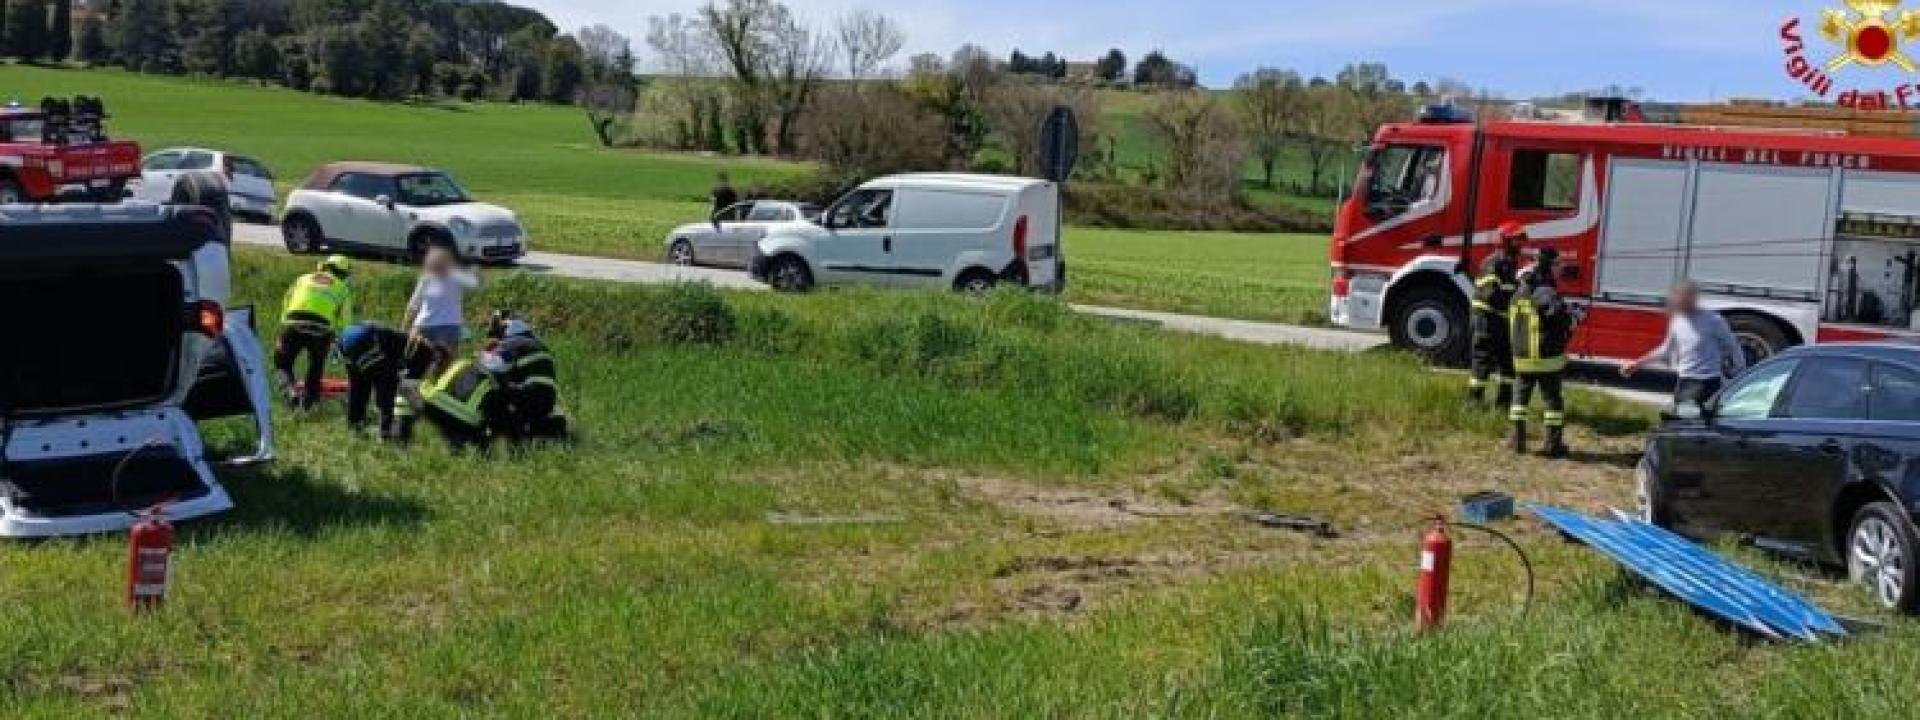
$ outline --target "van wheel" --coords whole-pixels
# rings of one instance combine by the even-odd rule
[[[791,255],[783,255],[773,261],[768,273],[768,284],[776,291],[790,293],[804,293],[812,288],[814,281],[810,270],[802,259]]]
[[[1845,548],[1849,578],[1867,589],[1876,602],[1884,608],[1910,614],[1920,608],[1920,590],[1916,590],[1916,574],[1920,569],[1915,563],[1916,542],[1911,526],[1894,504],[1882,501],[1867,504],[1855,514]]]
[[[681,266],[691,266],[695,264],[694,248],[689,241],[681,239],[675,241],[668,250],[668,259],[671,264]]]
[[[1460,365],[1465,358],[1469,332],[1465,307],[1454,294],[1432,286],[1413,288],[1395,307],[1388,332],[1394,345],[1413,352],[1432,362],[1445,365]]]
[[[289,253],[297,255],[315,252],[320,248],[322,235],[318,224],[310,218],[303,215],[287,218],[282,224],[283,241]]]
[[[1730,328],[1746,355],[1747,364],[1751,366],[1788,349],[1795,344],[1791,336],[1778,322],[1766,317],[1749,313],[1733,313],[1726,316]]]
[[[0,178],[0,205],[19,204],[28,202],[23,190],[17,182],[11,179]]]
[[[998,278],[991,273],[980,269],[974,269],[963,272],[955,281],[955,291],[969,295],[983,295],[993,290],[997,284]]]

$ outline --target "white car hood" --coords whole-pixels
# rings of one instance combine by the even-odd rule
[[[456,218],[464,219],[477,228],[494,224],[519,222],[516,214],[510,210],[496,205],[476,202],[469,202],[429,207],[420,207],[410,206],[409,210],[417,219],[446,225]]]

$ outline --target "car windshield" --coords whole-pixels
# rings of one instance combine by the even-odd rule
[[[433,206],[468,202],[469,198],[463,189],[449,176],[443,173],[424,173],[422,174],[403,175],[397,178],[399,189],[399,203],[416,206]]]

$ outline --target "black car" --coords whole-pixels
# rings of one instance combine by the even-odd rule
[[[1648,442],[1639,473],[1641,510],[1651,522],[1699,539],[1738,536],[1764,549],[1845,568],[1850,578],[1868,588],[1884,607],[1920,613],[1920,542],[1913,523],[1920,510],[1920,346],[1881,344],[1837,344],[1790,350],[1752,369],[1689,418],[1672,417]]]

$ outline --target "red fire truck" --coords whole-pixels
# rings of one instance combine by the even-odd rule
[[[1585,314],[1570,351],[1577,356],[1601,361],[1632,359],[1656,346],[1666,330],[1661,304],[1674,282],[1691,279],[1702,288],[1705,302],[1725,315],[1751,356],[1764,357],[1799,343],[1920,337],[1920,141],[1785,130],[1758,130],[1624,123],[1476,122],[1464,113],[1435,107],[1414,123],[1383,126],[1371,146],[1353,197],[1340,208],[1331,249],[1333,324],[1388,332],[1396,344],[1440,361],[1457,362],[1466,355],[1469,278],[1496,244],[1495,227],[1516,220],[1529,228],[1530,248],[1555,247],[1564,259],[1561,289]]]
[[[140,176],[140,147],[134,142],[109,140],[104,132],[105,109],[97,98],[77,97],[72,100],[49,98],[35,109],[13,102],[0,109],[0,204],[50,202],[71,198],[100,202],[117,202],[123,197],[128,181]]]

